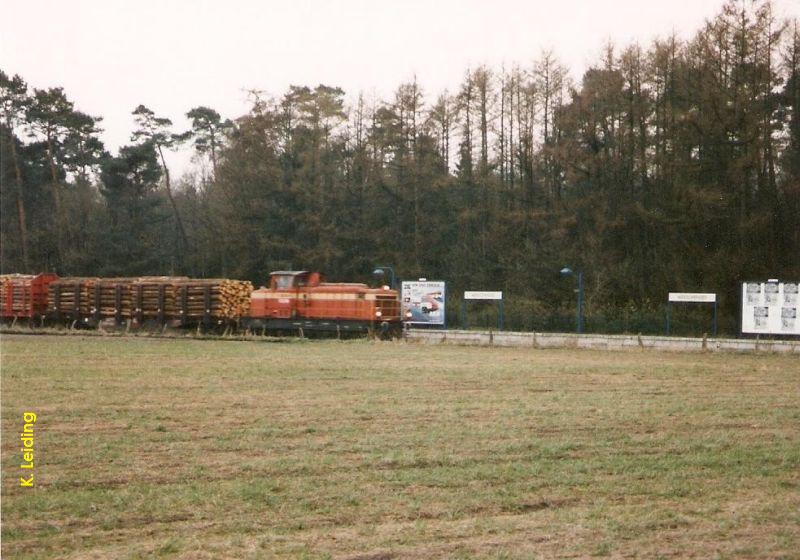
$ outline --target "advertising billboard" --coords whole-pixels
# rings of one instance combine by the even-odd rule
[[[445,325],[445,281],[402,281],[401,293],[403,316],[409,324]]]
[[[800,335],[800,320],[798,316],[798,288],[800,282],[790,282],[768,281],[766,282],[743,282],[742,287],[742,317],[741,332],[749,334],[767,334]]]

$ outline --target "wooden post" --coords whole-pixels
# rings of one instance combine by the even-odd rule
[[[122,286],[118,284],[115,287],[115,322],[119,325],[122,321],[122,298],[121,300],[122,293]]]
[[[180,313],[182,322],[184,325],[188,320],[188,287],[185,285],[181,286],[181,291],[180,295],[181,301]]]
[[[140,284],[136,286],[135,311],[137,322],[141,325],[143,321],[143,286]]]
[[[73,308],[74,315],[73,319],[77,319],[80,315],[81,288],[81,283],[77,281],[74,285],[75,289],[74,310]]]
[[[61,285],[57,284],[54,288],[54,302],[56,322],[60,322],[61,318]]]
[[[100,284],[98,281],[94,286],[94,307],[95,309],[94,314],[94,318],[98,323],[101,319],[101,299]]]
[[[210,314],[211,310],[211,299],[210,286],[205,284],[204,289],[204,310],[203,321],[206,325],[210,323],[211,318]]]
[[[164,324],[164,320],[165,292],[165,284],[158,285],[158,300],[157,319],[159,324]]]

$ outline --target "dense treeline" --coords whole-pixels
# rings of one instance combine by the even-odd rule
[[[416,80],[400,85],[390,100],[347,99],[336,86],[292,87],[277,99],[255,91],[251,110],[231,123],[206,106],[187,112],[193,127],[184,133],[143,105],[136,108],[132,143],[109,155],[99,138],[101,119],[76,110],[62,88],[32,89],[20,78],[0,74],[2,102],[2,271],[48,271],[76,275],[181,274],[236,277],[262,283],[267,271],[284,268],[318,269],[337,279],[365,279],[375,264],[393,265],[401,277],[445,278],[456,293],[463,289],[503,289],[511,297],[511,327],[540,327],[572,305],[571,284],[557,275],[564,264],[585,271],[589,328],[615,328],[602,318],[633,315],[659,317],[668,290],[719,292],[728,331],[734,331],[741,279],[800,278],[800,27],[774,18],[769,3],[729,3],[687,43],[671,37],[644,48],[634,44],[620,51],[611,46],[576,84],[553,53],[545,52],[530,66],[467,69],[458,90],[430,96]],[[171,177],[163,154],[184,143],[192,143],[199,165],[184,177]],[[627,329],[660,328],[656,325],[627,324]]]

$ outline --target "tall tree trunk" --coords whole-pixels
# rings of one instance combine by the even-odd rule
[[[217,145],[216,138],[212,133],[210,145],[211,160],[212,164],[212,169],[214,177],[215,182],[217,178]]]
[[[442,135],[444,138],[444,170],[445,174],[450,173],[450,107],[446,96],[443,105],[444,108],[442,122]]]
[[[479,108],[480,112],[481,155],[481,175],[485,177],[488,172],[488,118],[487,114],[488,110],[488,74],[485,73],[485,69],[480,71],[478,84],[480,97],[480,104]]]
[[[166,164],[161,145],[156,144],[164,172],[165,178],[166,192],[174,213],[176,220],[182,245],[182,249],[185,250],[188,248],[188,241],[180,214],[174,199],[171,188],[170,174]]]
[[[64,266],[62,261],[64,232],[62,227],[64,223],[59,189],[60,188],[54,154],[52,138],[48,133],[47,140],[47,145],[48,163],[51,175],[51,185],[55,214],[55,226],[56,248],[56,262],[58,267]]]
[[[512,70],[509,87],[509,127],[508,160],[508,172],[510,179],[510,186],[513,191],[515,184],[514,161],[513,157],[514,151],[514,139],[513,135],[514,131],[514,92],[515,76],[513,68]]]
[[[505,120],[505,102],[506,76],[504,68],[501,71],[501,83],[500,100],[501,104],[500,109],[500,127],[499,148],[500,152],[499,156],[500,166],[500,178],[503,185],[505,188],[506,178],[505,145],[505,128],[504,124]]]
[[[16,198],[22,255],[23,267],[23,272],[30,272],[29,263],[28,240],[26,220],[26,214],[23,196],[22,175],[15,144],[15,139],[12,132],[9,136],[12,159],[15,171],[16,188]]]

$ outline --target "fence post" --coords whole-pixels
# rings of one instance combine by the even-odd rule
[[[100,284],[98,281],[94,286],[94,305],[95,309],[94,316],[95,320],[99,322],[101,319],[101,308],[100,310],[101,302],[101,293]]]

